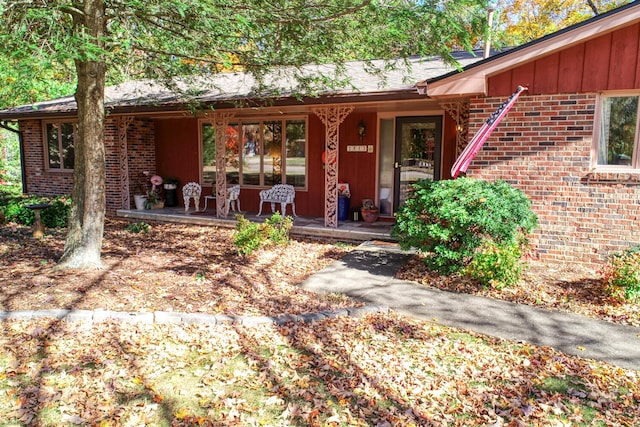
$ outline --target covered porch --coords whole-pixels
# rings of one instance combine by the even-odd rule
[[[299,216],[294,218],[294,224],[290,234],[295,237],[300,237],[355,242],[374,240],[392,241],[391,232],[393,221],[377,221],[373,223],[367,223],[363,221],[339,221],[336,227],[329,228],[325,226],[323,217],[315,217]],[[117,211],[117,216],[132,221],[159,222],[206,225],[219,227],[234,228],[237,222],[232,211],[227,217],[217,218],[215,208],[210,208],[205,211],[195,212],[192,208],[187,214],[182,206],[150,210],[122,209]],[[244,217],[253,222],[262,222],[271,215],[271,213],[263,214],[259,217],[253,212],[243,212]]]

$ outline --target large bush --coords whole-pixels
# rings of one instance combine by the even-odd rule
[[[454,180],[430,181],[426,180],[416,183],[411,196],[398,212],[393,232],[403,249],[414,248],[426,254],[425,260],[430,268],[444,274],[458,272],[466,268],[465,273],[488,284],[492,281],[507,278],[506,282],[514,282],[507,270],[513,268],[513,259],[520,259],[527,235],[537,226],[537,217],[530,209],[530,202],[523,192],[502,181],[490,182],[466,178],[461,178]],[[498,269],[491,273],[491,268]]]

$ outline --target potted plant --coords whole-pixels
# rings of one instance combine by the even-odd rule
[[[149,180],[149,171],[143,171],[138,179],[136,191],[134,195],[134,201],[136,209],[141,210],[145,210],[148,194],[150,181]]]
[[[163,184],[165,192],[165,206],[170,207],[177,206],[178,202],[177,195],[177,187],[179,186],[179,182],[178,178],[174,177],[166,177]]]
[[[147,193],[147,198],[145,202],[145,209],[156,209],[164,207],[164,200],[162,197],[162,190],[163,178],[158,175],[153,175],[150,179],[151,187]]]
[[[371,199],[363,199],[362,204],[361,211],[361,215],[363,220],[368,223],[372,223],[378,220],[379,214],[379,210]]]

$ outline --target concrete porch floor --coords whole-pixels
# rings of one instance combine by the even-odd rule
[[[324,218],[299,216],[294,219],[294,225],[291,231],[292,236],[348,241],[356,241],[381,240],[392,241],[391,231],[394,222],[379,220],[371,224],[360,221],[356,222],[351,220],[339,221],[337,228],[324,227]],[[230,212],[228,218],[216,218],[214,209],[210,207],[206,211],[194,212],[192,208],[187,214],[182,207],[168,207],[163,209],[141,210],[117,210],[117,217],[138,221],[168,222],[175,223],[204,225],[233,228],[236,224],[234,212]],[[263,222],[271,213],[264,213],[258,218],[255,212],[241,212],[247,219],[253,222]]]

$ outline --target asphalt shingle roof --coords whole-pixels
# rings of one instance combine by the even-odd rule
[[[457,68],[436,57],[424,58],[415,57],[405,62],[400,60],[389,63],[382,61],[363,62],[359,61],[347,62],[344,67],[344,75],[331,86],[320,87],[314,95],[322,97],[332,97],[415,92],[415,82],[447,74]],[[175,86],[181,90],[190,89],[195,95],[195,100],[205,103],[228,102],[246,99],[277,98],[294,102],[296,94],[302,93],[296,82],[295,74],[299,73],[305,77],[316,76],[334,76],[338,68],[334,65],[306,66],[298,70],[292,68],[279,70],[264,77],[265,85],[261,86],[256,78],[251,74],[242,72],[232,72],[184,79],[174,80]],[[150,108],[156,111],[164,109],[173,110],[184,108],[185,97],[179,94],[180,90],[171,90],[158,82],[150,80],[139,80],[108,87],[105,90],[105,106],[113,112],[135,109],[140,112]],[[76,102],[72,96],[21,106],[0,111],[0,119],[14,119],[24,117],[76,113]],[[462,68],[482,59],[481,54],[465,52],[455,52],[454,57]]]

